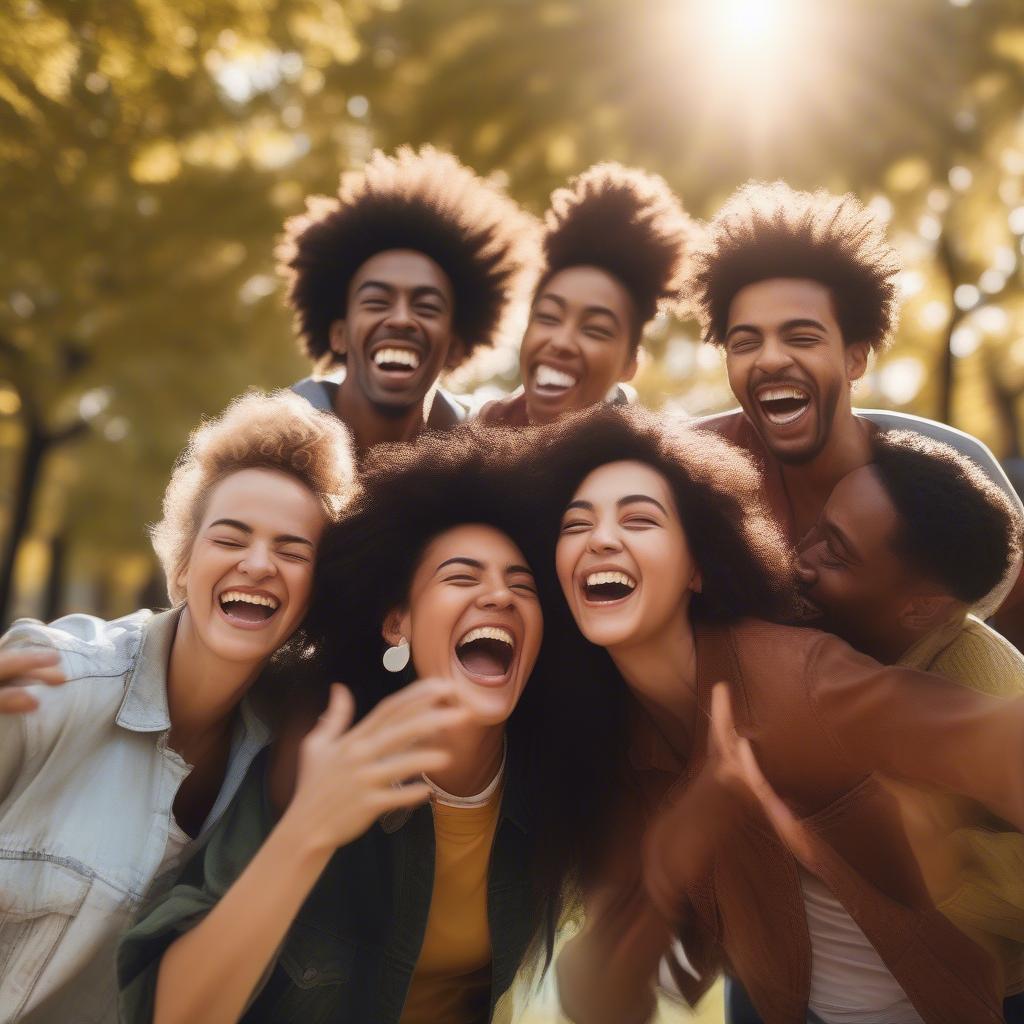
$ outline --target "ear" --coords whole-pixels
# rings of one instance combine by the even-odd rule
[[[395,607],[387,613],[381,628],[382,637],[391,646],[397,645],[404,636],[408,640],[410,631],[409,615],[407,609]]]
[[[461,338],[453,334],[450,341],[447,355],[445,360],[444,367],[447,370],[452,370],[462,363],[466,357],[467,352],[466,347]]]
[[[702,593],[702,575],[700,569],[695,569],[689,584],[689,589],[695,593]]]
[[[332,322],[329,331],[329,342],[330,348],[337,356],[345,356],[347,352],[346,320],[340,319]]]
[[[844,352],[848,382],[852,383],[862,378],[867,368],[870,346],[870,342],[857,342],[846,346]]]
[[[917,593],[908,599],[898,615],[899,623],[909,631],[920,634],[928,633],[950,619],[955,609],[960,608],[966,612],[966,606],[950,595],[937,591]]]
[[[635,349],[631,354],[622,372],[619,377],[619,382],[627,382],[632,380],[635,376],[638,370],[639,364],[639,349]]]

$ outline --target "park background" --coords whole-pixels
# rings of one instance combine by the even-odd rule
[[[310,192],[332,192],[341,170],[358,167],[374,148],[428,142],[451,150],[538,214],[552,189],[596,160],[614,159],[662,173],[694,216],[708,217],[737,185],[752,177],[856,193],[885,219],[904,259],[902,323],[892,349],[875,362],[855,401],[932,416],[980,436],[1021,480],[1021,401],[1024,394],[1024,5],[1017,0],[235,0],[9,0],[0,7],[0,621],[28,613],[47,619],[77,609],[109,617],[167,600],[146,538],[170,469],[191,427],[249,386],[281,387],[309,372],[297,351],[271,253],[282,223]],[[695,323],[662,319],[651,330],[637,388],[644,403],[699,414],[732,406],[719,352],[700,344]],[[516,339],[512,338],[448,380],[455,390],[493,396],[517,385]]]

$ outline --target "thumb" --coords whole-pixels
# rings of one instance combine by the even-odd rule
[[[336,738],[344,733],[350,725],[354,716],[355,708],[355,702],[350,690],[339,682],[331,685],[329,701],[327,708],[321,715],[319,721],[311,733],[328,738]]]

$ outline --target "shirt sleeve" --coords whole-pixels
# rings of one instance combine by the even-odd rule
[[[823,634],[806,661],[805,682],[813,711],[840,754],[855,768],[866,773],[876,771],[935,786],[974,799],[1017,828],[1024,831],[1024,697],[1009,699],[980,694],[937,675],[894,666],[885,666],[857,652],[836,637]]]
[[[173,887],[151,903],[134,925],[122,938],[117,951],[117,967],[119,986],[119,1019],[127,1024],[147,1024],[153,1019],[157,980],[162,957],[176,940],[199,923],[225,894],[261,846],[272,826],[270,810],[263,795],[266,757],[264,752],[253,764],[234,802],[206,841],[187,862]]]

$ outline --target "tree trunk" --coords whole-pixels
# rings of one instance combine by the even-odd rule
[[[30,420],[26,424],[26,437],[22,450],[10,521],[0,557],[0,623],[6,628],[12,608],[15,561],[22,541],[29,528],[33,499],[44,459],[53,439]]]
[[[68,548],[67,536],[61,532],[52,539],[49,565],[46,579],[41,616],[43,620],[49,622],[59,617],[63,609],[64,586],[65,582]]]

